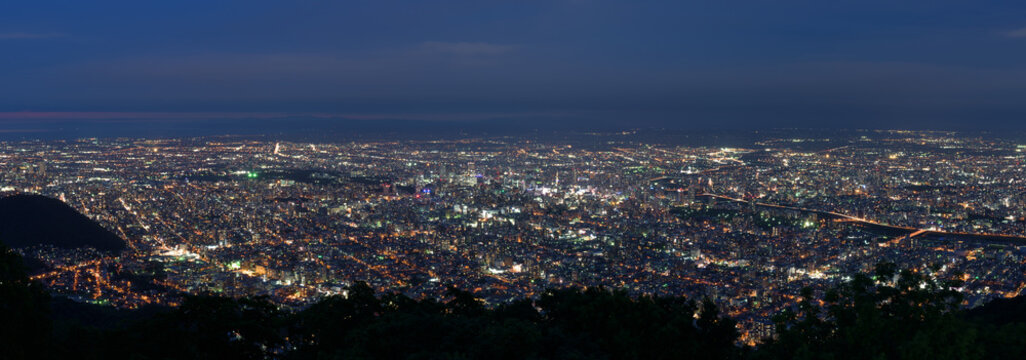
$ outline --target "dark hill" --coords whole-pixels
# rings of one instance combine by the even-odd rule
[[[59,200],[39,195],[14,195],[0,198],[0,241],[13,249],[40,244],[47,244],[62,248],[76,248],[89,246],[99,250],[114,253],[124,250],[127,245],[122,239],[71,207]]]
[[[967,311],[967,314],[970,319],[996,325],[1003,325],[1011,323],[1026,323],[1026,296],[1017,296],[1013,298],[998,298],[990,301],[982,306]]]

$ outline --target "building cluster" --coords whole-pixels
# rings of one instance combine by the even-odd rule
[[[790,138],[766,139],[745,148],[714,148],[645,143],[621,134],[594,134],[566,142],[511,138],[318,144],[248,140],[229,137],[161,140],[97,139],[0,143],[0,194],[37,193],[59,198],[128,241],[128,250],[120,254],[39,245],[21,251],[42,261],[48,270],[35,276],[54,291],[81,300],[131,308],[150,303],[176,304],[183,294],[216,293],[231,296],[267,296],[285,307],[299,307],[344,291],[351,283],[363,280],[382,292],[401,292],[417,298],[444,297],[448,285],[468,290],[492,304],[536,295],[548,288],[572,286],[621,288],[634,293],[711,298],[741,322],[746,341],[771,335],[770,317],[795,303],[803,286],[821,291],[885,260],[942,279],[962,279],[968,307],[995,297],[1018,296],[1026,285],[1026,197],[1026,145],[934,132],[866,132],[850,140]]]

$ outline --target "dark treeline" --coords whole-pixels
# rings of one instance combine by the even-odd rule
[[[721,315],[713,303],[676,297],[633,297],[624,292],[599,288],[550,290],[535,299],[526,299],[490,308],[467,292],[451,288],[445,301],[411,299],[399,294],[376,295],[365,283],[351,286],[346,297],[329,297],[300,312],[284,312],[263,298],[232,299],[213,296],[189,296],[180,307],[124,311],[50,298],[39,284],[29,281],[16,254],[4,249],[0,258],[0,358],[121,359],[679,359],[983,359],[1026,358],[1026,301],[1020,298],[1001,300],[971,311],[960,310],[961,296],[951,288],[959,284],[935,282],[926,276],[881,264],[874,274],[855,274],[852,280],[820,295],[807,290],[797,308],[777,316],[778,337],[754,348],[735,345],[739,335],[734,321]]]

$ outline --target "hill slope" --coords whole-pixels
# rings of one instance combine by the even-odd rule
[[[47,244],[63,248],[76,248],[88,246],[104,251],[115,253],[125,249],[126,243],[117,236],[63,202],[59,200],[39,195],[14,195],[0,198],[0,242],[12,248],[25,247],[40,244]]]

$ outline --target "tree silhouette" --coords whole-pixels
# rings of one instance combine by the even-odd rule
[[[0,325],[0,352],[10,358],[42,358],[49,355],[52,323],[49,314],[49,297],[40,284],[29,280],[20,256],[0,243]]]
[[[708,300],[698,302],[679,297],[632,296],[624,291],[598,287],[551,289],[535,297],[489,306],[469,292],[450,287],[445,303],[430,299],[417,300],[395,293],[378,295],[366,283],[354,283],[344,296],[330,296],[297,313],[284,313],[265,298],[232,299],[215,296],[188,296],[180,307],[126,311],[50,299],[39,284],[28,280],[17,254],[0,247],[0,312],[5,326],[0,327],[0,358],[154,359],[686,359],[998,359],[1026,358],[1026,297],[998,301],[970,311],[961,310],[957,282],[937,280],[930,274],[898,269],[892,264],[880,264],[872,274],[855,274],[850,280],[821,293],[804,288],[797,306],[776,316],[778,337],[755,348],[740,348],[735,321],[722,315],[714,303]],[[83,325],[83,320],[66,319],[70,310],[78,319],[98,319],[96,324]]]
[[[971,359],[981,358],[982,350],[977,343],[976,331],[956,312],[962,297],[954,288],[958,283],[940,282],[927,275],[906,270],[898,271],[893,264],[881,264],[876,267],[874,276],[858,274],[848,281],[826,292],[822,298],[823,305],[816,305],[813,291],[804,289],[796,311],[787,311],[776,318],[779,338],[763,347],[757,356],[770,358],[815,359]]]

